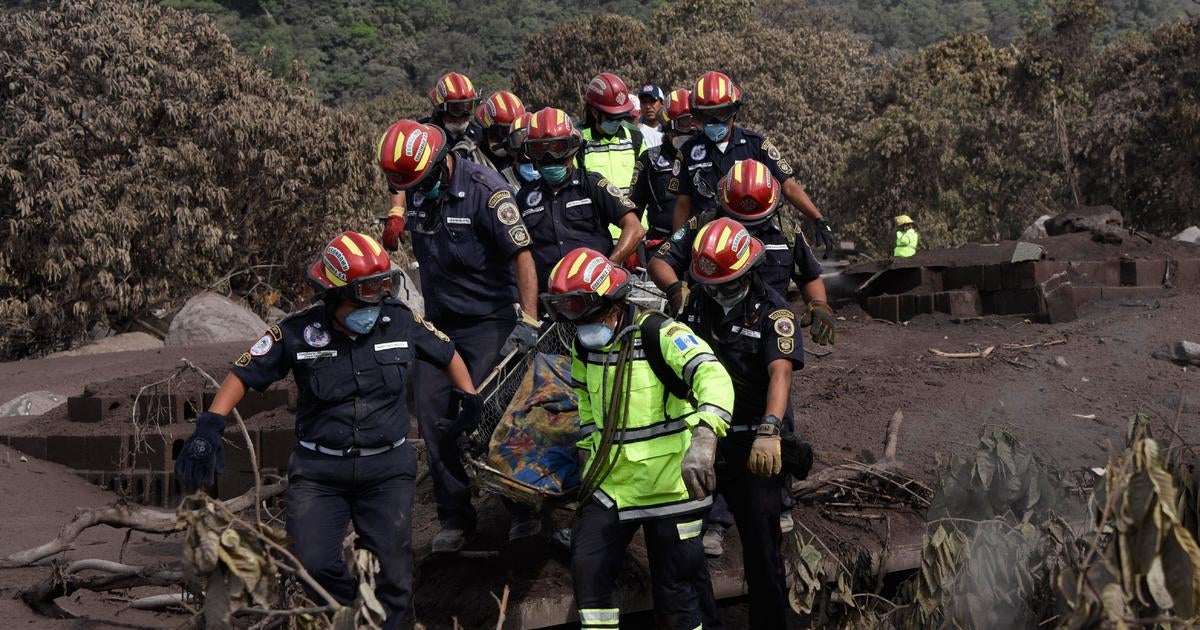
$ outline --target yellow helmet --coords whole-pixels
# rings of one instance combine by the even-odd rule
[[[895,223],[898,228],[905,225],[914,223],[912,219],[907,215],[900,215],[895,218]]]

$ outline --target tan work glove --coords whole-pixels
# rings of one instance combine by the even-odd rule
[[[715,490],[716,480],[714,468],[717,439],[714,432],[704,424],[700,424],[692,431],[691,442],[682,461],[682,476],[690,497],[694,499],[701,499],[707,497]]]
[[[678,280],[669,287],[667,291],[668,297],[668,315],[674,318],[679,317],[687,303],[691,291],[684,280]]]
[[[747,466],[748,470],[753,474],[764,477],[769,477],[780,474],[782,467],[781,440],[778,426],[764,423],[759,425],[752,447]]]
[[[810,334],[813,342],[823,345],[834,345],[836,336],[835,326],[836,322],[832,309],[825,301],[814,301],[809,303],[801,320],[801,327],[810,327]]]

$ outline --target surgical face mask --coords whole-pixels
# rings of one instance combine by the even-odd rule
[[[347,329],[357,334],[365,334],[371,331],[379,317],[381,306],[369,306],[356,309],[345,316],[344,323]]]
[[[518,168],[518,172],[521,179],[527,182],[531,182],[541,177],[541,175],[535,166],[531,163],[522,163]]]
[[[704,285],[706,292],[720,305],[726,310],[726,313],[744,299],[747,295],[749,291],[750,285],[748,276],[734,281],[716,285]]]
[[[617,119],[606,119],[599,124],[600,129],[603,134],[610,136],[615,135],[621,127],[621,121]]]
[[[426,191],[414,191],[414,195],[421,197],[422,202],[436,200],[440,193],[442,185],[440,178],[431,188]]]
[[[727,123],[708,123],[704,125],[703,130],[708,139],[714,142],[721,142],[727,137],[729,130]]]
[[[602,322],[596,323],[582,324],[577,327],[577,336],[581,344],[585,347],[595,350],[602,348],[610,343],[614,334],[613,330],[606,324]]]
[[[446,122],[445,125],[446,131],[453,136],[460,136],[467,130],[470,121],[467,120],[460,123],[454,122],[456,123]]]
[[[558,164],[539,166],[538,171],[543,179],[548,183],[554,186],[561,184],[566,180],[569,175],[569,169],[566,165]]]
[[[690,135],[680,135],[676,135],[676,136],[672,138],[671,142],[675,149],[677,150],[681,149],[684,144],[689,141],[693,137]]]

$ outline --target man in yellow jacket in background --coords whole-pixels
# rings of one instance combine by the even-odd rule
[[[899,215],[895,220],[897,232],[896,233],[896,241],[893,256],[897,258],[905,258],[915,256],[918,245],[919,236],[916,229],[916,225],[910,217],[906,215]]]
[[[733,382],[708,345],[683,324],[658,313],[642,311],[625,300],[631,289],[628,273],[597,251],[579,247],[566,255],[553,269],[542,301],[550,316],[577,325],[571,368],[582,436],[577,444],[582,465],[581,509],[571,537],[571,570],[582,629],[618,628],[620,614],[614,586],[627,546],[639,528],[643,529],[651,568],[652,593],[661,627],[671,630],[694,630],[715,615],[715,602],[702,546],[702,520],[716,483],[714,468],[717,439],[727,433],[734,401]]]

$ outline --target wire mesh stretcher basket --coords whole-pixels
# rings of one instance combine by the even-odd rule
[[[565,322],[556,322],[546,327],[533,351],[526,353],[516,351],[504,357],[479,387],[483,401],[480,425],[471,437],[472,441],[487,446],[489,450],[495,445],[493,439],[498,427],[514,413],[515,397],[531,376],[531,370],[538,355],[570,357],[575,335],[575,326]],[[554,491],[517,479],[489,463],[490,452],[476,458],[464,453],[467,469],[473,475],[476,486],[482,491],[494,493],[538,510],[572,498],[575,487]],[[649,280],[634,278],[629,300],[644,308],[660,310],[665,306],[665,298]],[[577,431],[578,420],[574,424]]]

